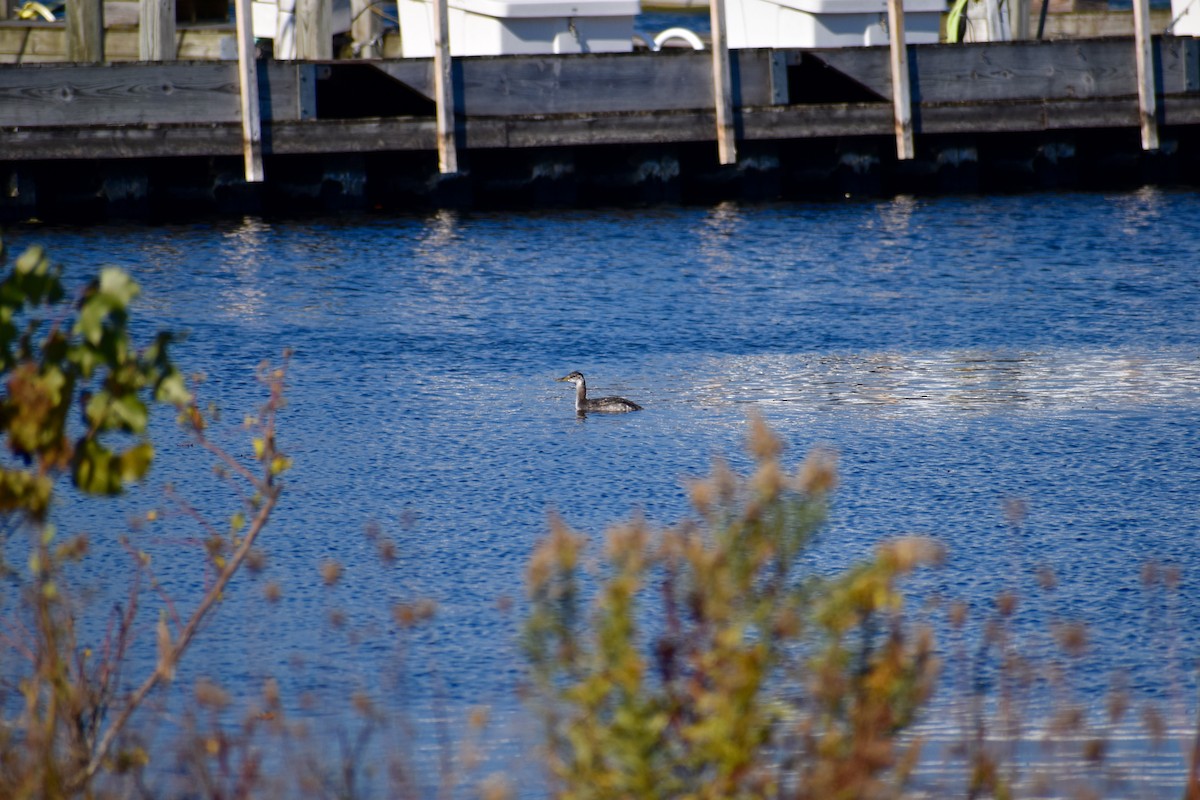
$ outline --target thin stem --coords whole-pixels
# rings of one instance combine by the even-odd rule
[[[152,674],[136,689],[102,737],[88,765],[71,782],[72,787],[82,786],[96,774],[108,752],[134,712],[150,692],[169,676],[169,666],[178,662],[194,637],[207,614],[221,597],[225,588],[249,553],[257,537],[265,526],[278,500],[279,488],[271,485],[266,493],[264,504],[250,526],[246,536],[186,624],[171,649],[167,659],[162,659]]]
[[[225,589],[250,553],[259,535],[266,525],[278,501],[281,488],[274,480],[273,462],[278,455],[274,445],[276,411],[282,403],[282,369],[270,381],[270,397],[266,405],[261,430],[265,447],[259,459],[265,469],[262,478],[256,475],[225,452],[205,439],[200,424],[195,424],[195,434],[202,445],[238,473],[244,476],[262,495],[263,501],[233,555],[220,571],[214,584],[209,588],[168,651],[161,656],[155,669],[132,694],[101,737],[87,765],[68,784],[73,790],[82,787],[96,775],[108,753],[134,713],[154,689],[171,678],[174,666],[179,662],[208,614],[222,597]],[[193,420],[198,420],[198,412],[192,406]]]

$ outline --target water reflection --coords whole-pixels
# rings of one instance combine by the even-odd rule
[[[1004,407],[1054,413],[1086,409],[1115,410],[1141,406],[1195,408],[1200,402],[1194,388],[1200,380],[1200,360],[1191,354],[1157,354],[1140,356],[1107,352],[1056,351],[1011,353],[973,350],[912,354],[881,352],[864,354],[732,356],[713,363],[711,373],[723,376],[721,381],[708,380],[691,387],[705,405],[718,406],[745,403],[801,403],[812,407],[845,405],[856,406],[903,407],[903,413],[939,414],[966,411],[989,411]]]
[[[227,244],[225,263],[236,276],[236,280],[222,283],[219,293],[221,300],[213,309],[231,318],[249,319],[263,315],[267,295],[266,290],[267,281],[262,280],[261,271],[265,263],[271,262],[268,256],[270,225],[259,218],[245,217],[241,224],[228,230],[224,235]]]
[[[1163,205],[1167,197],[1162,190],[1154,187],[1144,187],[1136,191],[1116,198],[1117,206],[1121,211],[1124,225],[1121,232],[1127,236],[1133,236],[1142,232],[1159,221],[1166,209]]]
[[[440,210],[428,216],[417,252],[428,262],[445,266],[454,266],[458,261],[453,251],[462,238],[459,230],[461,222],[460,216],[457,212],[449,210]]]
[[[883,230],[892,235],[904,235],[909,232],[914,214],[918,207],[918,202],[916,198],[910,195],[899,195],[889,201],[879,205],[879,219]]]
[[[723,292],[719,281],[723,276],[738,273],[745,260],[741,252],[745,243],[739,243],[735,235],[742,224],[744,213],[736,203],[727,201],[717,204],[706,213],[697,229],[698,254],[708,268],[707,273],[709,288],[718,292]]]

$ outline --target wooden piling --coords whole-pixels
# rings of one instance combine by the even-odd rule
[[[261,127],[257,67],[253,34],[251,0],[235,0],[235,14],[237,30],[239,92],[242,135],[242,146],[246,181],[252,183],[262,182],[264,178],[262,155]]]
[[[731,77],[727,36],[724,0],[710,0],[710,10],[713,84],[713,93],[716,118],[716,132],[719,163],[723,165],[729,165],[737,163],[736,131],[734,126]]]
[[[455,134],[456,118],[452,64],[450,47],[448,0],[433,0],[434,46],[434,91],[436,107],[436,124],[439,170],[441,174],[450,175],[458,173],[457,147]]]
[[[104,59],[104,29],[103,0],[72,0],[66,4],[67,60],[77,63],[102,63]]]
[[[333,57],[332,46],[332,17],[331,0],[295,0],[295,11],[296,57],[301,60],[328,60]]]
[[[354,56],[363,59],[382,57],[382,44],[383,26],[381,17],[374,10],[374,0],[351,0],[351,12],[352,16],[351,29]]]
[[[907,48],[904,23],[903,0],[888,0],[888,22],[890,45],[890,69],[891,75],[895,139],[898,159],[903,160],[913,159],[915,154],[913,135],[911,92]]]
[[[1157,119],[1156,80],[1149,20],[1149,0],[1133,0],[1135,54],[1142,147],[1146,151],[1159,150],[1159,140]]]
[[[277,0],[276,23],[275,36],[273,42],[273,54],[275,59],[288,61],[297,60],[296,23],[296,0]]]
[[[173,61],[176,57],[176,0],[140,0],[139,33],[139,61]]]
[[[1013,39],[1017,40],[1027,40],[1031,38],[1031,0],[1014,0],[1011,9],[1015,18],[1012,22]]]

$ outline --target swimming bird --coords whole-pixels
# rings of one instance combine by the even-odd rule
[[[601,412],[616,413],[634,411],[643,409],[638,404],[620,397],[605,397],[593,399],[588,399],[586,393],[586,382],[582,373],[576,371],[555,380],[561,382],[572,382],[576,388],[576,411],[581,413],[586,412]]]

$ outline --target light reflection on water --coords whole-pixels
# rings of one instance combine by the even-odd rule
[[[809,354],[730,357],[710,360],[705,382],[685,389],[690,399],[712,406],[746,403],[775,404],[897,406],[895,413],[901,416],[916,413],[932,415],[1003,408],[1010,412],[1062,413],[1083,410],[1127,410],[1142,406],[1193,408],[1200,402],[1200,358],[1192,353],[1143,355],[1054,351],[1007,354],[968,351],[927,354],[873,353],[857,355],[829,355]]]
[[[917,595],[961,598],[982,611],[998,592],[1049,564],[1061,578],[1055,596],[1023,607],[1020,624],[1033,628],[1064,615],[1093,624],[1095,661],[1079,678],[1093,692],[1112,668],[1129,669],[1136,691],[1160,695],[1163,652],[1138,572],[1148,557],[1200,576],[1195,494],[1200,482],[1200,244],[1192,230],[1200,198],[1146,190],[1129,194],[926,200],[526,214],[438,214],[145,228],[27,229],[9,233],[8,246],[39,240],[77,275],[97,260],[124,265],[144,284],[139,325],[188,329],[177,357],[210,377],[205,390],[231,413],[224,439],[240,447],[235,422],[257,402],[252,367],[289,346],[296,352],[281,439],[297,464],[267,542],[269,569],[230,594],[222,614],[249,620],[246,630],[212,627],[180,679],[212,673],[248,696],[271,674],[293,695],[311,691],[334,709],[354,690],[378,691],[409,721],[458,725],[475,703],[494,705],[490,757],[499,767],[528,763],[530,721],[513,693],[523,671],[516,642],[525,561],[552,508],[591,536],[638,510],[654,525],[671,524],[688,511],[684,481],[724,453],[739,467],[747,413],[759,408],[788,444],[793,461],[817,443],[839,451],[843,479],[828,528],[810,556],[826,572],[854,562],[885,537],[915,532],[939,536],[951,552],[946,566],[913,582]],[[60,526],[123,531],[126,518],[160,502],[161,483],[173,480],[216,516],[229,513],[221,485],[196,479],[192,452],[168,433],[151,482],[103,515],[92,505],[63,505]],[[578,368],[594,393],[624,395],[647,407],[634,415],[575,417],[570,388],[553,380]],[[1182,589],[1173,647],[1180,662],[1196,654],[1200,593],[1192,577]],[[390,612],[394,603],[418,597],[438,602],[436,624],[400,637]],[[170,543],[139,534],[178,592],[200,585]],[[372,520],[396,541],[400,557],[395,566],[380,565],[362,531]],[[107,574],[122,568],[124,553],[97,535],[94,553]],[[326,558],[346,566],[341,584],[325,588],[315,576]],[[1030,508],[1025,527],[1013,532],[1002,509],[1016,497]],[[285,587],[282,602],[264,609],[258,600],[267,579]],[[410,745],[435,773],[437,742]],[[342,630],[327,624],[334,610],[351,620]]]

